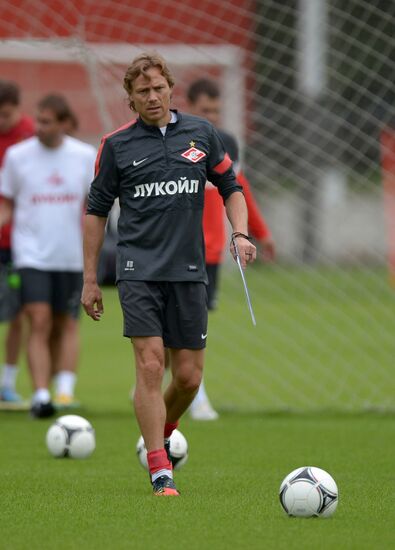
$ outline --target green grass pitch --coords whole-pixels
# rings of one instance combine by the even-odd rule
[[[281,362],[282,355],[264,354],[261,346],[253,347],[248,316],[238,279],[231,275],[223,280],[220,310],[212,316],[206,380],[214,402],[221,410],[220,420],[210,423],[193,422],[186,417],[180,427],[190,445],[189,461],[175,477],[182,497],[162,499],[151,497],[147,474],[138,463],[134,450],[139,433],[127,395],[133,380],[132,356],[129,342],[121,337],[121,318],[115,290],[105,289],[105,316],[99,324],[83,318],[82,327],[83,346],[78,394],[84,406],[78,413],[90,419],[96,431],[97,449],[87,461],[51,458],[43,441],[50,421],[32,421],[23,413],[0,412],[0,549],[146,549],[152,548],[229,549],[314,549],[318,548],[363,549],[393,548],[395,423],[393,413],[338,412],[342,394],[329,413],[309,410],[307,398],[290,403],[298,412],[283,412],[280,401],[270,400],[270,393],[278,390],[278,378],[269,378],[260,409],[258,391],[248,392],[249,377],[243,376],[242,392],[232,393],[236,375],[230,369],[230,386],[225,385],[228,369],[240,361],[239,354],[230,353],[222,333],[222,325],[245,353],[263,354],[258,358],[263,364],[266,359],[286,375],[286,365]],[[261,271],[257,269],[248,274],[258,321],[281,326],[286,333],[293,316],[303,316],[307,301],[310,309],[304,320],[307,327],[305,347],[318,354],[307,335],[314,330],[314,318],[327,319],[335,315],[334,297],[319,276],[301,274],[297,284],[285,274],[266,271],[262,300],[256,299]],[[303,465],[314,465],[328,470],[336,480],[340,494],[339,506],[334,516],[328,520],[288,518],[279,505],[278,490],[283,477],[293,469]],[[367,274],[351,276],[364,290],[369,284],[377,299],[366,300],[361,308],[351,299],[355,289],[348,278],[333,274],[339,294],[339,308],[360,323],[364,322],[367,307],[375,320],[385,315],[387,329],[394,334],[394,320],[387,319],[383,305],[393,298],[381,285],[377,289]],[[352,348],[356,348],[354,361],[359,361],[364,343],[359,332],[350,332],[348,346],[341,350],[353,361]],[[279,330],[259,333],[265,345],[284,344]],[[390,404],[393,388],[390,383],[381,391],[379,400]],[[18,387],[27,396],[30,382],[22,371]],[[303,390],[301,377],[290,382],[294,394]],[[391,344],[385,336],[376,343],[391,354]],[[384,364],[387,353],[382,354],[382,363],[389,381],[392,366]],[[231,408],[234,396],[239,398],[239,406]],[[368,360],[362,367],[370,377]],[[301,285],[302,278],[310,278],[308,286]],[[252,363],[250,374],[253,380],[256,368]],[[281,351],[293,353],[290,344]],[[318,322],[317,335],[322,334],[322,326]],[[235,329],[241,322],[246,331]],[[215,365],[215,357],[225,357]],[[380,339],[379,329],[374,339]]]

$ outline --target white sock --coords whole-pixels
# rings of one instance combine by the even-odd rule
[[[17,365],[4,364],[2,374],[0,386],[7,389],[15,390],[17,373],[19,369],[18,369]]]
[[[172,470],[165,469],[161,469],[153,474],[152,475],[151,477],[153,482],[160,477],[165,475],[173,479],[173,474]]]
[[[191,405],[191,407],[196,406],[201,403],[207,401],[208,401],[208,397],[206,393],[203,380],[202,380],[197,394],[196,395]]]
[[[74,393],[74,388],[76,381],[76,373],[69,371],[60,371],[56,377],[56,394],[59,395],[61,394],[73,397]]]
[[[50,402],[51,399],[50,394],[48,389],[44,388],[40,388],[35,391],[35,392],[33,396],[32,401],[33,404],[40,403],[46,403]]]

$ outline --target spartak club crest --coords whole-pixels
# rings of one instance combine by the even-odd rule
[[[188,149],[188,150],[181,154],[181,156],[189,160],[194,163],[198,162],[200,160],[206,156],[206,153],[194,147],[192,147]]]

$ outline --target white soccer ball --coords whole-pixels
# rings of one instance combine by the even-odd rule
[[[328,518],[335,512],[338,502],[338,489],[336,483],[329,473],[317,467],[301,467],[288,474],[281,484],[279,493],[281,505],[287,514],[291,516],[302,517],[307,517],[318,516]]]
[[[89,421],[82,417],[77,415],[65,415],[57,419],[49,428],[46,435],[46,442],[49,452],[55,457],[68,457],[81,459],[89,457],[93,452],[96,446],[95,439],[95,433],[93,428]]]
[[[182,433],[178,430],[174,429],[170,437],[170,448],[171,460],[174,469],[179,469],[187,462],[188,456],[188,444],[186,439]],[[148,471],[147,452],[143,437],[140,435],[136,447],[137,456],[142,466]]]

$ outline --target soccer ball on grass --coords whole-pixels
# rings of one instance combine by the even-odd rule
[[[187,462],[188,456],[188,444],[186,439],[182,433],[178,430],[174,429],[170,437],[170,450],[171,460],[174,469],[178,470]],[[141,435],[137,442],[136,448],[137,456],[141,465],[148,471],[147,452],[143,438]]]
[[[89,421],[82,417],[77,415],[65,415],[57,419],[49,428],[46,435],[46,442],[49,452],[55,457],[87,458],[92,454],[95,448],[95,433],[93,428]]]
[[[281,505],[287,514],[291,516],[304,517],[318,516],[327,518],[331,516],[336,509],[338,501],[338,490],[335,480],[325,471],[316,467],[300,467],[287,475],[281,484],[279,493]]]

